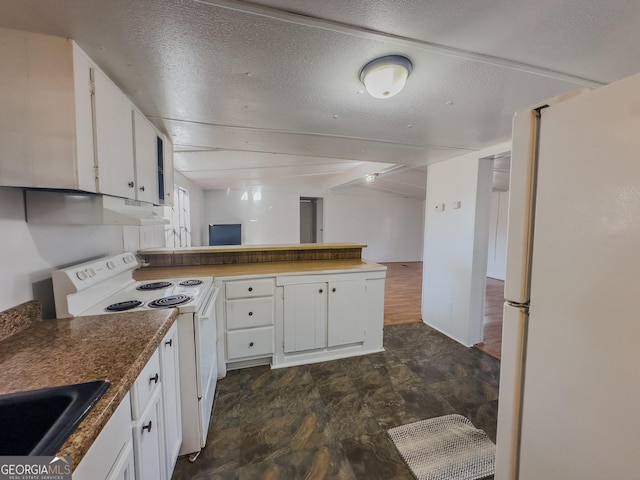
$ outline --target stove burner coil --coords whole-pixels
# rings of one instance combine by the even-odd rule
[[[173,283],[166,281],[159,281],[157,282],[153,282],[139,285],[136,289],[137,290],[147,291],[150,290],[156,290],[165,288],[169,287],[173,285]]]
[[[188,302],[192,300],[191,296],[181,294],[179,295],[173,295],[157,299],[148,303],[148,306],[152,308],[165,308],[177,306],[181,305]]]
[[[130,300],[116,303],[110,305],[105,308],[106,311],[115,312],[120,312],[132,309],[142,305],[143,302],[136,300]]]
[[[180,286],[195,286],[199,285],[203,283],[203,281],[198,279],[188,279],[190,280],[185,280],[179,283]]]

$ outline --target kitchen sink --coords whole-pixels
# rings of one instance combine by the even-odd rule
[[[98,380],[89,382],[0,395],[0,456],[14,455],[18,456],[31,455],[54,455],[110,386],[109,380]]]

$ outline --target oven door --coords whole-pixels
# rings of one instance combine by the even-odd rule
[[[215,312],[215,302],[218,289],[214,289],[208,302],[205,302],[202,309],[195,315],[194,322],[195,333],[197,393],[199,400],[215,392],[208,392],[211,382],[211,375],[215,374],[217,377],[216,360],[216,355],[217,330]]]

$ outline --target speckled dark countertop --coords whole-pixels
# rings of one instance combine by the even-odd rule
[[[76,467],[124,397],[143,368],[146,364],[177,317],[177,309],[160,309],[128,313],[100,315],[65,319],[38,321],[0,341],[0,394],[107,379],[111,382],[111,386],[63,446],[57,455],[72,455],[74,469]]]

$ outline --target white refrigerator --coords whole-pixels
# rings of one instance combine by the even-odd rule
[[[497,438],[496,480],[599,480],[603,479],[640,480],[640,74],[594,90],[579,90],[514,115],[508,233],[507,262]]]

